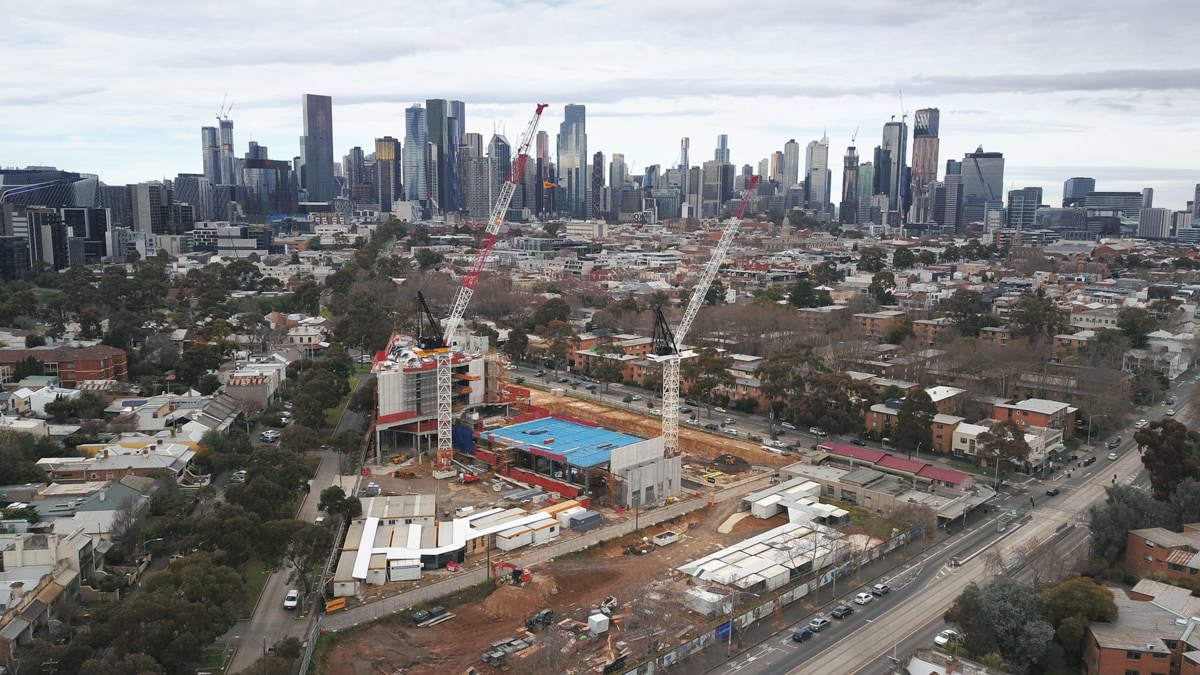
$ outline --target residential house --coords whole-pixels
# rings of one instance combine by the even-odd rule
[[[0,534],[0,663],[10,663],[17,648],[33,640],[35,632],[48,626],[61,602],[78,600],[80,584],[92,584],[99,558],[92,539],[80,528],[65,534],[33,533],[29,531]]]
[[[1130,372],[1141,373],[1155,372],[1160,373],[1169,380],[1174,381],[1187,370],[1190,364],[1189,354],[1179,351],[1172,351],[1162,348],[1152,348],[1148,349],[1129,349],[1123,356],[1122,369]]]
[[[150,442],[135,441],[126,446],[120,441],[111,444],[81,445],[76,448],[90,457],[53,457],[40,459],[37,464],[53,482],[78,482],[104,480],[117,480],[126,476],[142,476],[155,478],[163,476],[172,476],[180,485],[203,485],[208,483],[208,476],[195,474],[191,469],[196,452],[191,444],[167,442],[160,438]]]

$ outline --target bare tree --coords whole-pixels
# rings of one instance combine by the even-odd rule
[[[112,537],[118,548],[128,557],[132,557],[136,554],[142,535],[144,520],[144,509],[137,499],[131,496],[122,500],[113,516],[111,528]]]

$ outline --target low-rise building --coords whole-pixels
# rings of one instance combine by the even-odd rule
[[[1171,579],[1198,579],[1200,574],[1200,522],[1183,525],[1183,532],[1175,532],[1162,528],[1151,528],[1128,531],[1127,536],[1125,568],[1128,573],[1141,577],[1160,576]]]
[[[877,339],[882,339],[890,332],[903,324],[905,313],[899,310],[882,310],[875,312],[854,314],[852,318],[860,331],[865,336]]]
[[[931,346],[940,342],[952,340],[956,336],[957,327],[953,320],[947,317],[938,317],[940,318],[914,320],[912,324],[914,335],[920,344]]]
[[[1007,347],[1013,339],[1010,329],[1006,327],[985,327],[980,329],[978,336],[978,341],[982,344],[988,344],[994,346]]]
[[[208,476],[192,472],[192,462],[196,454],[191,444],[164,442],[161,438],[150,442],[141,442],[125,445],[120,442],[107,445],[79,445],[77,450],[91,455],[82,457],[53,457],[40,459],[37,464],[53,482],[76,482],[118,480],[126,476],[139,476],[155,478],[165,476],[173,477],[180,485],[203,485],[208,483]]]
[[[1200,612],[1200,603],[1187,590],[1144,579],[1127,595],[1123,589],[1111,588],[1118,611],[1117,618],[1112,622],[1089,622],[1084,640],[1083,672],[1088,675],[1108,675],[1168,673],[1175,675],[1197,675],[1200,671],[1200,623],[1196,617]]]
[[[1000,421],[1012,420],[1024,426],[1042,427],[1062,430],[1064,434],[1072,434],[1075,426],[1076,408],[1065,403],[1043,399],[1029,399],[1013,403],[994,403],[991,417]]]
[[[128,379],[127,358],[124,350],[104,345],[95,345],[85,347],[51,346],[28,349],[0,349],[0,385],[15,382],[16,365],[30,358],[39,363],[44,375],[57,376],[63,385],[74,388],[81,381],[110,379],[125,383]]]
[[[1187,370],[1190,364],[1190,359],[1187,353],[1158,348],[1132,349],[1124,353],[1122,365],[1123,370],[1139,373],[1154,372],[1162,373],[1169,380],[1174,381]]]

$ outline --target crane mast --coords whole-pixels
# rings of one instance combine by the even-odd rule
[[[541,115],[548,104],[539,103],[523,134],[516,159],[494,205],[476,254],[454,298],[450,313],[446,318],[442,349],[437,350],[435,354],[437,370],[437,445],[439,468],[447,468],[452,454],[452,379],[450,346],[454,335],[463,322],[466,309],[472,298],[487,260],[500,234],[506,231],[505,218],[512,199],[523,175],[530,147],[534,139]]]
[[[709,289],[741,224],[742,217],[755,190],[759,177],[754,175],[743,191],[740,201],[725,228],[720,239],[694,288],[683,317],[669,342],[669,347],[658,350],[669,353],[661,354],[663,390],[662,419],[662,435],[664,439],[664,455],[669,458],[680,455],[678,436],[679,414],[679,398],[681,359],[677,346],[686,336],[705,301]]]

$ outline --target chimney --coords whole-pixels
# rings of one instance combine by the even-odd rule
[[[14,601],[18,601],[24,596],[24,582],[18,581],[10,584],[10,591]]]

